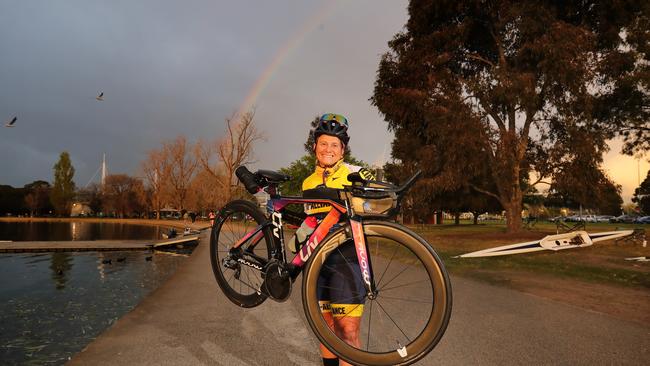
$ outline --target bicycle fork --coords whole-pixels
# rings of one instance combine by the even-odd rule
[[[371,300],[375,299],[377,295],[377,290],[372,270],[372,265],[369,256],[368,257],[367,244],[365,238],[362,220],[350,219],[350,224],[358,261],[360,268],[362,277],[367,293],[367,297]]]

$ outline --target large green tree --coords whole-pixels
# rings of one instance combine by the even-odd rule
[[[474,216],[474,223],[477,224],[478,215],[485,212],[499,212],[503,209],[497,200],[473,189],[469,183],[460,185],[454,189],[436,184],[434,179],[426,178],[419,180],[417,184],[409,190],[403,202],[401,209],[405,223],[432,222],[434,215],[438,212],[449,212],[453,214],[455,223],[459,225],[459,217],[462,212],[471,212]],[[406,181],[409,177],[409,170],[400,164],[389,163],[384,166],[388,180],[397,183]],[[483,178],[483,185],[491,178],[482,175],[473,180],[475,182]]]
[[[610,70],[603,74],[603,84],[607,85],[606,92],[599,95],[598,102],[594,104],[594,115],[602,121],[609,122],[604,127],[623,138],[623,153],[630,155],[642,155],[650,151],[650,5],[650,1],[606,1],[601,7],[602,17],[624,23],[619,33],[613,33],[617,31],[613,27],[605,35],[603,42],[609,44],[614,51],[603,55],[602,63]],[[609,22],[603,22],[603,30]],[[626,7],[626,11],[620,11],[621,7]],[[611,5],[611,9],[606,8]]]
[[[594,165],[592,161],[584,162],[580,161],[581,156],[564,164],[563,168],[557,171],[554,176],[550,191],[565,198],[581,207],[595,210],[602,214],[619,215],[623,201],[620,194],[622,189],[620,185],[615,184],[598,166]],[[574,174],[577,170],[581,174]]]
[[[314,172],[315,164],[315,156],[306,153],[305,155],[289,164],[289,166],[281,168],[279,172],[290,176],[291,180],[280,185],[280,190],[283,195],[292,195],[296,196],[301,194],[302,190],[302,182],[310,175]]]
[[[520,231],[522,202],[527,187],[534,187],[537,181],[526,183],[530,172],[535,172],[539,181],[554,177],[559,171],[580,176],[582,170],[602,164],[602,153],[607,150],[606,141],[624,128],[641,131],[643,114],[647,113],[648,89],[638,82],[647,71],[648,45],[640,40],[647,39],[648,5],[643,1],[463,1],[411,0],[409,6],[409,18],[406,29],[389,42],[390,51],[383,56],[379,66],[372,102],[377,106],[394,132],[393,157],[403,164],[424,170],[423,184],[445,186],[451,190],[468,184],[476,190],[498,199],[506,212],[509,231]],[[473,180],[479,175],[483,167],[488,167],[494,189]],[[583,164],[567,170],[566,165],[577,159]],[[626,95],[635,97],[625,103],[617,103]]]
[[[75,184],[73,180],[75,170],[71,162],[70,157],[68,152],[64,151],[60,155],[59,161],[53,166],[54,174],[54,182],[52,188],[51,187],[50,199],[57,215],[62,215],[66,216],[70,214],[71,205],[75,194]]]

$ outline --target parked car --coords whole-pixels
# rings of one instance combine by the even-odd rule
[[[596,222],[595,219],[595,215],[588,214],[585,214],[581,215],[575,215],[567,216],[565,220],[565,221],[574,222]]]
[[[615,223],[634,223],[634,222],[636,218],[637,217],[625,214],[624,214],[617,217],[611,219],[610,222]]]
[[[643,224],[650,224],[650,216],[643,216],[635,219],[634,223]]]
[[[580,221],[580,219],[579,215],[569,215],[571,216],[566,216],[564,219],[564,221],[571,222],[576,222]]]
[[[503,217],[499,215],[487,214],[480,214],[478,218],[479,221],[491,221],[496,220],[494,221],[502,220],[503,218]]]
[[[615,217],[611,215],[598,215],[596,218],[596,222],[602,223],[606,223],[610,222],[611,219]]]

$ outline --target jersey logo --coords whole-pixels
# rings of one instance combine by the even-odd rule
[[[368,169],[362,168],[359,170],[359,174],[363,179],[368,180],[373,180],[374,178],[373,174]]]

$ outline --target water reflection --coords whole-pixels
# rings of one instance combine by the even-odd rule
[[[51,254],[51,263],[50,268],[52,272],[51,277],[56,289],[60,290],[64,288],[67,281],[67,277],[69,272],[72,268],[72,262],[71,254],[66,252],[56,252]]]
[[[92,222],[0,222],[0,240],[23,241],[59,241],[82,240],[139,240],[158,239],[162,238],[162,233],[166,232],[166,228],[150,226],[114,223]]]
[[[161,253],[150,253],[138,251],[123,252],[101,252],[26,254],[0,254],[0,356],[1,364],[63,364],[69,357],[78,352],[116,320],[137,305],[143,297],[163,283],[186,257]],[[102,262],[110,259],[110,264]]]
[[[72,222],[70,226],[71,232],[72,240],[78,240],[77,232],[77,228],[78,224],[76,222]]]

